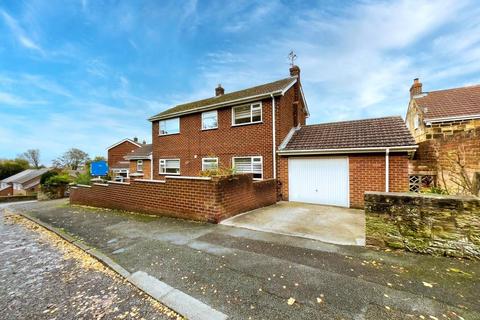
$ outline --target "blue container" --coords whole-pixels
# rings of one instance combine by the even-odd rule
[[[91,175],[94,176],[106,176],[108,173],[108,165],[106,161],[102,160],[100,161],[95,161],[91,163]]]

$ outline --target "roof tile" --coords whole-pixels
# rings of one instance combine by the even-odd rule
[[[416,144],[413,138],[401,117],[390,117],[360,120],[339,122],[319,124],[303,126],[295,132],[286,146],[283,150],[315,150],[338,149],[349,149],[364,148],[387,147],[412,146]]]

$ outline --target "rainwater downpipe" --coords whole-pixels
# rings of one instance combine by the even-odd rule
[[[385,165],[386,170],[385,171],[385,180],[386,178],[385,187],[385,192],[389,192],[389,153],[390,149],[388,148],[386,148]]]
[[[273,179],[276,179],[276,132],[276,124],[275,113],[276,107],[275,102],[275,98],[272,93],[271,95],[272,99],[272,134],[273,148],[272,153],[273,151]]]

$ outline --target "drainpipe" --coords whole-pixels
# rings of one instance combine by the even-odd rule
[[[150,180],[154,180],[153,177],[153,165],[154,167],[153,158],[153,153],[149,156],[150,160]]]
[[[275,99],[273,95],[274,94],[271,94],[272,100],[272,126],[273,148],[272,152],[273,158],[273,178],[276,179],[276,128],[275,111],[276,107],[275,103]]]
[[[385,180],[386,178],[385,189],[386,189],[385,192],[389,192],[389,153],[390,149],[388,148],[386,148],[385,165],[386,170],[385,173]]]

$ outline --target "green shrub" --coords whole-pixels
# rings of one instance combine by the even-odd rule
[[[90,174],[86,173],[82,173],[77,176],[74,181],[76,184],[89,185],[91,184],[91,178]]]
[[[433,187],[429,187],[431,188],[421,190],[421,193],[426,193],[435,194],[446,195],[449,193],[446,190],[439,187],[431,186]]]
[[[224,176],[228,176],[234,174],[235,174],[235,170],[232,168],[224,167],[220,167],[216,169],[204,170],[200,172],[200,176],[205,177]]]

